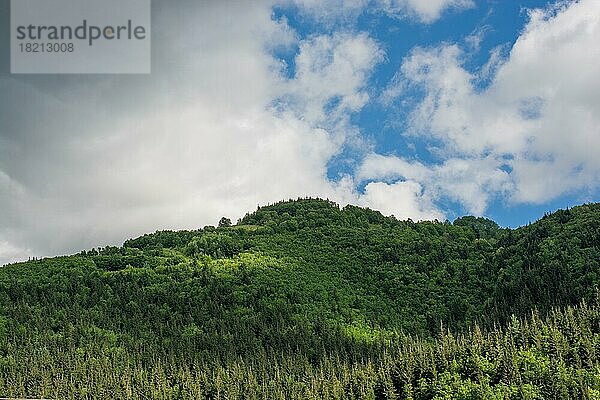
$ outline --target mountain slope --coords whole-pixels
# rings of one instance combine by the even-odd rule
[[[433,398],[431,368],[422,363],[427,352],[446,352],[454,336],[429,339],[440,335],[440,328],[471,336],[483,328],[482,347],[498,345],[523,327],[519,318],[541,315],[585,301],[589,304],[556,316],[570,322],[565,326],[536,316],[521,335],[523,342],[509,349],[506,362],[544,363],[552,357],[586,376],[567,387],[567,393],[589,393],[596,384],[598,325],[596,300],[600,254],[600,204],[590,204],[554,213],[531,225],[513,230],[500,228],[490,220],[465,216],[452,223],[398,221],[371,210],[350,206],[341,209],[330,201],[303,199],[260,208],[234,226],[208,227],[195,231],[158,232],[127,241],[123,247],[86,251],[74,256],[40,260],[6,266],[0,269],[0,394],[86,398],[78,390],[86,390],[98,397],[97,385],[86,386],[84,376],[106,370],[114,372],[113,381],[97,380],[124,398],[123,389],[118,382],[121,375],[147,389],[178,387],[177,380],[156,383],[146,375],[160,366],[184,380],[223,367],[230,378],[247,374],[247,368],[263,372],[263,378],[254,377],[258,388],[277,371],[263,364],[284,365],[310,380],[328,387],[329,378],[316,379],[318,368],[348,368],[349,382],[363,376],[366,382],[377,382],[401,397],[401,392],[422,384],[421,398]],[[504,367],[494,364],[478,370],[490,391],[517,390],[514,398],[522,398],[525,382],[536,390],[555,383],[523,378],[522,373],[506,375]],[[449,347],[465,357],[464,363],[495,362],[491,353],[478,354],[464,337]],[[394,368],[405,368],[411,353],[418,361],[412,366],[425,375],[391,379]],[[471,373],[447,363],[443,368],[457,379],[455,391],[462,388]],[[563,336],[564,353],[558,353],[549,335],[556,330]],[[153,398],[197,397],[174,392],[144,394]],[[60,393],[57,384],[63,378],[77,383]],[[207,387],[216,388],[215,376],[203,378]],[[585,353],[566,357],[572,347]],[[487,390],[480,380],[471,390]],[[76,369],[56,372],[71,362]],[[557,379],[558,369],[542,379]],[[22,364],[39,368],[24,372]],[[499,331],[493,326],[508,326],[507,331]],[[410,339],[405,335],[416,335],[423,339]],[[375,377],[364,377],[370,369]]]
[[[554,306],[573,304],[593,296],[598,280],[600,206],[588,205],[550,215],[534,224],[516,230],[500,229],[493,221],[469,217],[458,219],[454,224],[444,223],[397,221],[370,210],[349,206],[341,210],[335,203],[310,199],[274,204],[244,217],[236,227],[208,228],[194,232],[161,232],[125,242],[127,250],[170,249],[193,259],[227,258],[246,253],[258,254],[275,258],[287,268],[270,285],[283,293],[301,297],[291,304],[313,303],[322,300],[318,310],[388,329],[400,329],[412,333],[436,333],[441,321],[453,328],[465,328],[475,321],[491,323],[504,320],[513,313],[521,315],[534,307],[544,311]]]

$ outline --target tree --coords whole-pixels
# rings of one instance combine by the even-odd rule
[[[225,217],[222,217],[219,222],[218,225],[220,227],[230,227],[232,224],[230,219]]]

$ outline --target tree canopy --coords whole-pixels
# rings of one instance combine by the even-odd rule
[[[486,218],[462,217],[452,223],[400,221],[368,209],[316,199],[299,199],[262,207],[233,224],[224,217],[216,227],[209,226],[193,231],[162,231],[126,241],[123,246],[94,249],[71,256],[30,261],[0,267],[0,395],[19,397],[99,398],[369,398],[600,398],[598,350],[600,335],[598,296],[600,249],[600,204],[588,204],[547,215],[535,223],[516,229],[504,229]]]

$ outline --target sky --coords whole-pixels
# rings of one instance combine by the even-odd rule
[[[600,1],[398,0],[282,0],[232,1],[152,0],[152,73],[148,75],[11,75],[9,55],[9,1],[0,0],[0,264],[37,257],[67,254],[94,247],[121,244],[125,239],[161,229],[192,229],[215,224],[223,215],[235,220],[260,205],[306,196],[369,207],[401,219],[449,221],[463,215],[486,216],[510,228],[523,225],[557,209],[600,200]]]

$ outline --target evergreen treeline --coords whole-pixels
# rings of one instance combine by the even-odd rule
[[[586,205],[548,215],[536,223],[514,230],[500,228],[491,220],[466,216],[452,223],[399,221],[371,210],[350,206],[341,209],[329,201],[304,199],[261,208],[233,225],[224,217],[217,227],[206,227],[197,231],[159,232],[127,241],[124,246],[95,249],[76,255],[9,265],[0,269],[0,396],[62,398],[400,398],[473,398],[600,398],[600,310],[597,293],[600,252],[600,204]]]

